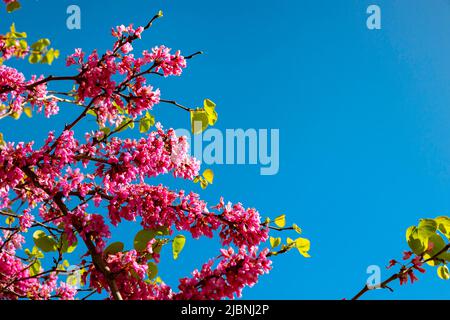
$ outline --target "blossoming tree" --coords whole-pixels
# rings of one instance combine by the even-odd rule
[[[214,178],[210,169],[199,175],[200,163],[189,155],[186,136],[177,137],[173,129],[164,130],[149,112],[160,103],[172,104],[190,113],[194,132],[198,133],[217,120],[216,104],[205,98],[204,108],[188,108],[172,100],[163,99],[160,91],[147,83],[150,76],[180,76],[189,59],[200,53],[184,56],[163,46],[155,47],[137,57],[133,54],[133,43],[163,14],[159,12],[145,27],[120,26],[111,31],[115,40],[111,49],[101,55],[96,51],[87,55],[80,48],[67,58],[68,76],[33,76],[28,80],[17,69],[1,64],[0,69],[0,118],[11,117],[18,119],[24,114],[43,113],[47,118],[57,114],[61,105],[73,104],[79,108],[78,115],[59,132],[51,131],[41,147],[36,147],[33,142],[11,143],[2,135],[0,151],[0,213],[5,219],[0,240],[0,298],[63,299],[85,298],[94,293],[105,293],[110,299],[219,299],[240,296],[243,287],[255,285],[259,276],[270,271],[272,256],[297,248],[303,256],[308,256],[309,240],[302,238],[288,239],[288,243],[281,245],[281,238],[270,238],[271,248],[263,248],[269,237],[269,230],[302,232],[296,225],[285,227],[285,215],[262,221],[259,213],[254,209],[221,201],[212,208],[195,193],[171,190],[164,185],[151,185],[151,178],[170,173],[176,178],[191,180],[205,188]],[[171,245],[175,260],[183,249],[186,239],[179,231],[190,233],[193,238],[219,237],[222,247],[217,257],[208,261],[190,277],[180,279],[178,289],[171,288],[156,276],[162,246]],[[51,63],[60,53],[51,47],[49,39],[41,39],[30,45],[26,41],[26,33],[20,32],[12,24],[10,32],[0,37],[0,55],[2,64],[12,58],[27,58],[32,63]],[[124,221],[135,221],[143,227],[134,238],[134,248],[125,248],[122,242],[111,242],[111,227],[120,225]],[[96,117],[98,128],[85,134],[83,139],[76,139],[76,126],[88,116]],[[139,139],[120,139],[116,134],[136,125],[143,136]],[[50,90],[51,84],[57,81],[67,83],[68,91],[60,92]],[[83,242],[85,254],[80,258],[72,255],[78,244]],[[17,1],[6,1],[8,12],[20,8]],[[81,281],[74,287],[75,275],[81,276]],[[146,133],[154,125],[154,131]]]
[[[208,168],[201,175],[199,162],[189,154],[186,137],[176,135],[173,129],[165,130],[149,113],[160,104],[170,104],[190,114],[193,133],[200,133],[218,120],[215,103],[206,98],[201,108],[187,107],[171,99],[164,99],[160,91],[149,84],[151,77],[180,76],[188,61],[202,52],[184,56],[161,45],[137,55],[133,54],[133,44],[163,14],[159,12],[144,27],[118,26],[112,30],[114,41],[111,49],[102,54],[95,51],[88,54],[78,48],[66,60],[69,75],[32,76],[28,80],[18,69],[4,65],[14,58],[27,58],[30,63],[52,63],[59,55],[59,51],[50,47],[50,41],[44,38],[28,45],[26,33],[17,31],[14,23],[8,33],[0,36],[0,119],[10,117],[19,120],[24,115],[31,117],[35,112],[50,117],[58,113],[60,107],[74,105],[79,112],[62,128],[53,128],[44,142],[8,142],[8,132],[0,133],[0,228],[0,299],[85,299],[98,292],[111,299],[220,299],[240,296],[244,287],[254,285],[260,276],[271,271],[271,257],[295,249],[305,257],[309,257],[310,241],[302,237],[285,238],[270,236],[270,232],[286,231],[297,235],[302,230],[296,225],[287,226],[284,214],[273,219],[263,218],[255,209],[225,202],[221,197],[217,205],[209,206],[197,193],[172,190],[165,186],[152,184],[152,178],[166,174],[200,184],[203,189],[213,182],[213,172]],[[400,265],[400,270],[378,286],[387,289],[390,282],[399,279],[401,284],[416,280],[414,271],[424,272],[423,263],[437,266],[440,278],[448,279],[450,221],[448,217],[422,220],[419,225],[408,229],[407,238],[411,251],[404,252],[403,263],[392,260],[389,267]],[[187,232],[195,239],[202,237],[218,238],[222,247],[218,255],[205,263],[189,277],[180,279],[177,288],[168,287],[157,275],[163,246],[171,246],[175,260],[185,245]],[[112,232],[125,221],[133,221],[143,228],[135,235],[132,249],[127,247]],[[95,117],[97,125],[81,139],[78,124],[88,117]],[[140,139],[121,138],[127,129],[134,129],[142,135]],[[4,0],[8,12],[21,8],[17,0]],[[61,82],[69,89],[56,91],[50,87],[56,82]],[[371,288],[366,285],[353,299],[357,299]]]

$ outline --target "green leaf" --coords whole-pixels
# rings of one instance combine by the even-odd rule
[[[274,219],[274,223],[280,228],[284,228],[286,224],[286,222],[285,215],[284,214],[279,216]]]
[[[33,237],[34,242],[36,246],[44,252],[49,252],[56,251],[57,249],[57,244],[55,240],[50,236],[46,235],[44,231],[40,230],[38,230],[34,232]]]
[[[150,230],[151,229],[144,229],[138,232],[135,237],[134,240],[134,248],[138,251],[144,251],[146,248],[149,241],[156,237],[165,236],[165,235],[169,235],[169,231],[168,228],[164,227],[158,227],[158,228]]]
[[[450,218],[445,216],[440,216],[442,217],[437,217],[435,220],[438,226],[438,230],[444,234],[445,235],[450,239]]]
[[[213,183],[214,178],[214,174],[212,170],[211,169],[207,169],[203,172],[203,176],[208,183],[211,184]]]
[[[54,49],[50,49],[46,54],[41,62],[42,63],[48,63],[50,65],[52,64],[55,58],[56,58]]]
[[[86,114],[91,115],[97,117],[97,114],[94,110],[90,109],[86,112]]]
[[[34,53],[29,55],[29,60],[28,58],[29,63],[34,64],[38,63],[41,59],[43,57],[39,54]]]
[[[40,259],[44,258],[44,255],[35,245],[32,250],[31,252],[28,248],[26,249],[25,250],[26,255],[27,254],[29,258],[36,258]]]
[[[116,132],[122,132],[129,128],[131,128],[131,124],[132,122],[134,126],[134,120],[131,118],[124,118],[120,124],[116,127]]]
[[[216,121],[217,123],[218,118],[218,114],[215,110],[212,114],[208,114],[208,124],[211,126],[215,125]]]
[[[49,39],[44,38],[37,41],[31,45],[31,48],[36,51],[41,52],[45,49],[47,49],[45,48],[51,44],[49,43],[51,43]]]
[[[299,228],[297,224],[293,224],[292,226],[295,231],[299,234],[303,233],[302,232],[301,228],[300,227]]]
[[[148,270],[147,272],[149,279],[153,279],[157,276],[158,272],[158,268],[156,264],[153,262],[148,262]]]
[[[104,136],[108,136],[111,132],[111,129],[109,127],[105,127],[100,129],[103,133]]]
[[[207,113],[203,110],[192,110],[190,111],[191,119],[191,129],[194,134],[199,134],[201,133],[208,127],[209,123],[209,119]]]
[[[41,264],[40,260],[36,259],[34,263],[33,263],[29,269],[30,276],[34,276],[40,273],[41,271]]]
[[[149,230],[145,229],[140,231],[136,234],[136,235],[134,239],[134,248],[138,251],[143,251],[146,249],[148,242],[154,238],[155,238],[156,234],[156,232],[152,230]]]
[[[112,243],[105,249],[103,253],[105,256],[109,255],[113,255],[124,250],[124,243],[120,242],[116,242]]]
[[[444,280],[448,280],[450,279],[450,275],[448,267],[446,265],[438,267],[437,271],[439,278],[443,279]]]
[[[420,237],[426,238],[430,237],[436,233],[437,229],[437,222],[433,219],[421,219],[418,226],[418,232]]]
[[[20,119],[20,114],[17,112],[12,112],[10,116],[14,119],[16,120]]]
[[[186,238],[182,235],[177,235],[173,241],[172,245],[173,257],[176,260],[183,249],[186,241]]]
[[[147,112],[145,116],[146,117],[141,118],[139,122],[139,129],[140,133],[144,133],[148,131],[155,123],[155,118],[151,114]]]
[[[304,238],[297,238],[295,241],[295,245],[301,255],[307,258],[311,257],[310,256],[308,252],[310,249],[310,242],[308,239]]]
[[[29,107],[25,107],[24,109],[23,107],[23,112],[30,118],[32,118],[32,109]]]
[[[205,99],[204,102],[204,109],[208,117],[208,123],[209,125],[213,125],[217,122],[218,116],[217,112],[215,110],[216,104],[212,101],[208,99]]]
[[[10,31],[12,34],[16,33],[15,23],[12,23],[10,27]]]
[[[214,111],[216,106],[216,104],[212,101],[209,99],[205,99],[204,102],[204,108],[207,113],[210,113]]]
[[[63,234],[61,237],[61,251],[64,253],[71,253],[76,249],[78,242],[76,241],[70,245],[69,245],[66,234]]]
[[[5,223],[10,226],[14,223],[15,219],[14,217],[10,216],[9,216],[5,219]]]
[[[270,243],[272,248],[274,248],[278,247],[281,243],[281,239],[280,237],[274,238],[275,237],[270,237]]]
[[[67,276],[66,283],[71,286],[74,287],[78,286],[79,285],[78,281],[79,283],[80,276],[77,274],[71,274]]]
[[[10,13],[15,11],[21,8],[21,4],[17,1],[14,1],[14,2],[9,3],[6,7],[7,12]]]
[[[44,258],[44,254],[43,253],[38,247],[34,246],[32,249],[32,255],[37,258],[40,259]]]
[[[428,247],[428,239],[426,239],[420,236],[419,235],[417,227],[413,226],[412,226],[407,229],[406,234],[406,239],[409,246],[412,251],[417,255],[421,255]]]
[[[201,178],[200,181],[200,185],[202,189],[206,189],[207,185],[208,187],[208,182],[203,178]]]
[[[28,46],[27,41],[26,41],[22,39],[22,40],[19,41],[19,44],[22,50],[24,50],[24,51],[28,49]]]
[[[427,252],[422,257],[426,260],[434,256],[440,252],[444,248],[446,244],[443,238],[438,234],[435,234],[428,238],[428,247],[432,247],[433,248],[427,250]],[[433,259],[426,263],[432,266],[436,266],[440,264],[440,260],[444,258],[442,254]]]

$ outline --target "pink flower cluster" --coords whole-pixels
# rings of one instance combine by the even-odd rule
[[[23,58],[27,55],[29,51],[29,47],[23,48],[22,47],[19,40],[18,39],[14,39],[14,40],[10,38],[6,41],[6,37],[0,35],[0,58],[4,61],[11,59],[12,57]]]
[[[0,117],[1,117],[8,113],[14,113],[19,116],[21,115],[26,104],[30,103],[31,107],[36,107],[38,112],[44,111],[46,118],[58,113],[59,108],[55,99],[53,98],[47,98],[47,85],[44,83],[29,87],[38,81],[43,79],[43,77],[38,78],[34,75],[31,80],[26,81],[24,75],[13,68],[2,65],[0,67],[0,101],[6,104],[6,108],[0,110]]]
[[[145,51],[143,53],[145,63],[153,62],[156,67],[156,71],[162,70],[165,77],[172,75],[180,76],[183,68],[186,68],[186,61],[179,50],[174,54],[171,54],[171,49],[164,46],[160,46],[158,47],[154,47],[151,52]]]
[[[179,293],[175,294],[174,298],[184,300],[217,300],[225,298],[233,299],[235,296],[240,297],[245,286],[252,286],[257,283],[259,276],[269,272],[271,268],[271,262],[267,257],[268,249],[262,251],[258,253],[256,248],[252,248],[248,252],[245,247],[241,247],[237,253],[232,247],[227,250],[222,250],[221,259],[214,269],[215,260],[210,261],[203,265],[201,270],[195,270],[192,274],[192,278],[185,278],[180,280]]]
[[[265,242],[268,238],[268,227],[261,227],[261,218],[258,212],[253,208],[246,209],[239,203],[232,205],[229,203],[225,205],[222,197],[220,203],[215,208],[223,210],[220,216],[223,221],[226,221],[221,228],[220,235],[223,245],[228,245],[232,242],[238,246],[250,246],[248,247],[258,246],[261,242]]]
[[[35,276],[30,276],[30,259],[20,258],[16,251],[21,250],[25,240],[22,233],[44,226],[72,245],[81,240],[85,243],[92,261],[86,266],[87,272],[83,273],[83,280],[99,292],[106,289],[113,296],[110,275],[123,299],[218,299],[240,297],[244,286],[254,286],[259,276],[270,271],[269,249],[259,251],[259,246],[268,240],[268,227],[261,224],[258,211],[239,204],[225,204],[222,198],[217,206],[210,208],[196,193],[172,190],[162,185],[149,185],[147,179],[170,173],[177,178],[192,180],[199,174],[200,163],[189,154],[188,138],[176,136],[174,129],[165,130],[157,123],[155,131],[139,139],[123,139],[106,135],[102,130],[86,134],[83,142],[77,139],[72,127],[86,115],[87,109],[58,136],[51,132],[41,148],[35,148],[33,143],[10,143],[0,146],[0,209],[12,210],[15,203],[21,202],[26,206],[15,225],[7,228],[0,240],[0,299],[15,299],[25,297],[36,299],[73,299],[78,290],[64,283],[57,284],[60,276],[51,270],[40,274],[45,269],[34,270]],[[140,38],[145,27],[118,26],[112,32],[116,40],[111,50],[100,56],[95,50],[87,56],[80,48],[67,58],[67,66],[77,65],[79,73],[72,77],[59,77],[58,80],[69,80],[75,83],[75,104],[89,105],[89,111],[94,111],[101,126],[108,123],[118,125],[126,119],[134,119],[160,102],[160,91],[147,84],[145,76],[152,73],[167,76],[180,76],[187,60],[177,51],[173,54],[169,48],[160,46],[144,52],[138,59],[132,53],[134,40]],[[159,263],[159,252],[155,248],[156,240],[149,241],[142,253],[132,250],[111,254],[105,253],[105,244],[111,236],[110,225],[116,226],[124,220],[131,221],[139,220],[144,229],[167,228],[171,235],[175,230],[189,232],[193,238],[219,236],[223,248],[219,258],[212,260],[193,272],[192,277],[181,279],[178,293],[163,283],[147,280],[148,256],[152,256],[154,263]],[[12,113],[21,115],[26,104],[49,117],[59,112],[57,100],[48,97],[47,83],[56,78],[32,77],[29,81],[14,68],[0,66],[0,101],[7,106],[0,109],[0,117]],[[107,215],[92,211],[99,207],[107,209]],[[66,94],[72,98],[73,91]]]
[[[117,125],[123,121],[124,117],[122,110],[126,110],[128,115],[134,119],[160,102],[160,91],[147,84],[144,75],[162,70],[165,76],[174,75],[178,76],[182,74],[182,69],[186,67],[186,60],[178,51],[174,54],[170,54],[170,49],[163,46],[156,47],[150,52],[144,50],[142,58],[135,58],[131,51],[133,50],[132,43],[135,39],[140,38],[144,27],[134,29],[132,25],[126,27],[122,25],[113,30],[112,35],[118,38],[114,45],[112,50],[100,57],[96,51],[92,52],[85,62],[85,53],[80,49],[76,49],[74,53],[67,58],[67,66],[78,65],[80,74],[75,78],[78,85],[77,93],[78,101],[83,103],[87,98],[95,99],[94,109],[97,115],[99,123],[103,125],[108,122]],[[114,80],[116,75],[121,75],[123,79],[119,81]]]
[[[6,230],[0,238],[0,247],[3,247],[0,251],[0,299],[6,299],[15,300],[21,298],[30,298],[36,300],[46,300],[51,298],[54,292],[63,298],[72,299],[76,293],[75,289],[62,283],[60,287],[57,286],[57,277],[55,273],[51,273],[44,277],[30,277],[30,266],[19,258],[15,256],[16,251],[21,248],[25,241],[24,237],[20,234],[16,234]]]
[[[172,171],[174,176],[192,180],[198,173],[200,167],[199,162],[188,154],[188,146],[186,137],[177,137],[174,130],[170,129],[165,132],[159,125],[157,131],[150,133],[147,137],[137,140],[113,138],[103,149],[98,149],[96,153],[90,152],[89,157],[99,157],[106,160],[98,162],[95,176],[103,178],[103,185],[107,191],[121,188],[138,178],[141,182],[145,178],[149,178]]]
[[[404,251],[402,260],[407,260],[411,259],[410,263],[412,266],[408,268],[403,265],[401,268],[401,270],[398,275],[398,278],[400,282],[400,285],[407,284],[408,282],[408,276],[411,284],[418,280],[414,272],[416,270],[421,273],[425,273],[427,271],[421,266],[423,265],[422,258],[416,255],[412,260],[413,252],[409,251]],[[398,264],[402,265],[401,263],[394,259],[391,259],[386,269],[389,269]]]
[[[25,79],[24,75],[13,68],[2,65],[0,67],[0,101],[5,102],[9,102],[11,99],[10,108],[12,112],[21,113],[23,109],[23,105],[25,98],[21,95],[25,90]],[[2,114],[10,110],[6,109],[0,112],[0,117]]]

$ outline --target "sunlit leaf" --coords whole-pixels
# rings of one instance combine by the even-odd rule
[[[103,253],[105,256],[109,255],[113,255],[117,253],[122,252],[124,249],[124,243],[120,242],[113,242],[105,249]]]
[[[36,259],[34,263],[33,263],[29,269],[29,272],[30,276],[34,276],[40,273],[41,271],[41,264],[40,260]]]
[[[29,107],[25,107],[24,109],[23,107],[23,112],[30,118],[32,118],[32,109]]]
[[[182,235],[177,235],[174,239],[172,243],[173,258],[176,260],[183,249],[186,241],[186,238]]]
[[[153,279],[157,276],[158,272],[158,268],[156,264],[153,262],[148,262],[148,270],[147,272],[149,279]]]
[[[311,257],[310,256],[308,252],[309,252],[310,248],[310,242],[308,239],[302,238],[297,238],[295,241],[296,247],[301,255],[307,258]]]
[[[449,280],[450,279],[450,275],[448,267],[445,265],[443,266],[439,266],[437,270],[438,275],[441,279],[445,280]]]
[[[284,214],[279,216],[274,219],[274,223],[280,228],[284,228],[286,224],[286,218]]]
[[[214,174],[212,170],[211,169],[207,169],[203,172],[203,176],[208,183],[211,184],[213,183],[214,178]]]
[[[299,234],[303,233],[302,232],[301,228],[300,227],[299,228],[297,224],[293,224],[292,226],[295,231]]]
[[[191,112],[190,110],[191,120],[191,129],[194,134],[199,134],[203,132],[208,127],[209,123],[209,121],[208,116],[206,112],[202,110],[192,110]]]
[[[270,237],[270,243],[272,248],[274,248],[278,247],[281,243],[281,239],[280,237],[274,238],[275,237]]]
[[[46,235],[44,231],[40,230],[38,230],[34,232],[33,237],[34,242],[37,247],[43,251],[46,252],[56,251],[57,249],[57,242],[50,236]]]

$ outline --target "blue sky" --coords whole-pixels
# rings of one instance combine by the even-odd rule
[[[385,279],[390,273],[383,268],[391,258],[399,258],[406,247],[404,232],[420,218],[450,214],[450,131],[449,92],[450,72],[448,31],[450,27],[450,2],[446,0],[382,1],[280,0],[217,1],[195,0],[187,1],[27,1],[23,0],[24,8],[12,15],[1,13],[0,26],[3,31],[15,20],[18,31],[27,31],[30,38],[48,37],[64,57],[77,47],[90,51],[95,48],[103,51],[111,46],[110,27],[120,24],[143,24],[161,8],[165,15],[135,48],[140,50],[163,44],[188,54],[202,49],[206,54],[191,61],[182,77],[154,81],[165,98],[175,99],[187,105],[199,105],[204,98],[212,98],[217,104],[220,117],[216,127],[222,130],[229,128],[280,128],[280,172],[273,176],[260,176],[258,166],[217,165],[212,167],[216,174],[216,182],[205,191],[196,186],[163,179],[175,188],[184,187],[201,193],[204,199],[216,204],[221,194],[228,200],[258,208],[262,215],[273,217],[285,212],[289,222],[297,222],[312,241],[311,259],[305,259],[296,253],[275,257],[273,272],[243,294],[245,299],[338,299],[350,297],[360,289],[367,278],[366,269],[369,265],[380,265]],[[367,299],[450,299],[449,284],[438,279],[434,269],[429,269],[417,284],[401,287],[393,285],[394,293],[380,290],[367,294]],[[161,267],[161,276],[171,284],[217,252],[217,242],[188,240],[187,247],[175,263],[167,252]],[[42,140],[50,127],[59,128],[75,114],[65,108],[58,117],[47,120],[40,116],[18,122],[3,120],[1,130],[8,140]],[[189,115],[169,106],[162,106],[155,111],[156,117],[167,127],[189,127]],[[64,60],[60,59],[51,67],[15,63],[24,73],[65,74]],[[378,4],[382,11],[382,30],[366,29],[366,8],[371,4]],[[72,3],[81,7],[82,30],[68,30],[65,25],[67,7]],[[138,230],[136,226],[127,225],[117,238],[131,244],[130,230]],[[94,124],[85,122],[81,128],[88,129]]]

